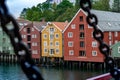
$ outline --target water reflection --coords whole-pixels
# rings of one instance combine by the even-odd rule
[[[84,70],[74,69],[70,70],[72,69],[67,69],[53,68],[46,68],[40,67],[41,74],[42,74],[45,80],[86,80],[88,78],[98,75],[103,73],[104,72],[96,71]],[[0,80],[28,80],[25,75],[22,71],[19,65],[18,64],[12,65],[8,64],[10,65],[6,64],[1,64],[0,67]]]

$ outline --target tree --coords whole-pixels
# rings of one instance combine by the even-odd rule
[[[94,1],[93,8],[94,9],[106,11],[109,11],[110,9],[109,0],[100,0],[95,2]]]
[[[120,12],[120,0],[114,0],[112,8],[112,11],[116,12]]]

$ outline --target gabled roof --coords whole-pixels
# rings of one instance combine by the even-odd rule
[[[120,42],[118,42],[114,44],[109,48],[112,48],[119,44],[120,46]]]
[[[51,22],[54,24],[60,29],[63,31],[67,25],[69,23],[67,22]]]
[[[98,24],[99,28],[103,31],[120,31],[120,13],[113,12],[105,11],[95,10],[90,11],[98,17],[98,22],[99,20]]]

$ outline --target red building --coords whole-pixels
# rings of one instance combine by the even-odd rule
[[[39,60],[41,55],[41,31],[44,27],[46,24],[45,22],[32,22],[22,27],[20,30],[21,35],[24,42],[28,45],[29,49],[32,54],[32,58],[36,60]]]
[[[86,62],[103,62],[104,58],[102,54],[100,54],[100,52],[98,48],[99,45],[95,39],[93,39],[92,32],[93,32],[93,28],[88,25],[86,21],[86,18],[87,14],[81,9],[80,9],[73,18],[64,31],[64,60],[69,61],[79,61],[83,62],[81,61]]]

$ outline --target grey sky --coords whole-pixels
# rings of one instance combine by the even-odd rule
[[[47,0],[6,0],[10,13],[16,18],[20,16],[19,15],[23,9],[24,8],[28,8],[29,6],[29,8],[33,6],[35,6],[39,3],[45,2]]]

